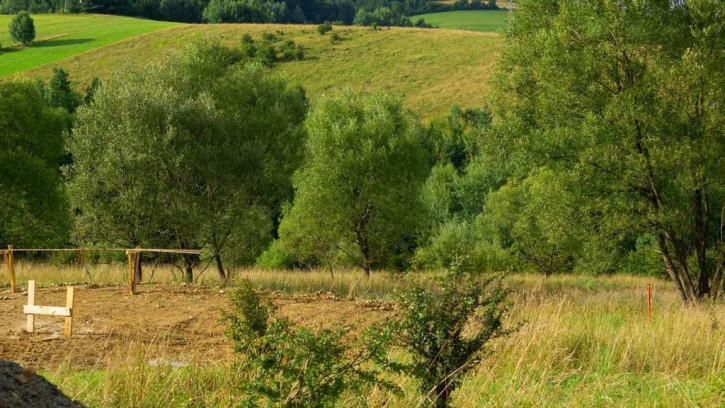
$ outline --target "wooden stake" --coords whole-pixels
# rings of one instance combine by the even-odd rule
[[[651,319],[651,299],[652,301],[651,292],[651,284],[647,284],[647,318],[648,324],[650,323]]]
[[[27,305],[31,307],[35,305],[35,280],[28,280],[28,301]],[[34,332],[34,314],[27,314],[27,322],[26,331],[30,333]]]
[[[72,322],[74,294],[74,289],[72,286],[68,286],[67,289],[66,303],[66,307],[70,312],[70,316],[65,317],[64,328],[64,337],[70,338],[72,334]]]
[[[7,258],[6,265],[8,272],[10,280],[11,286],[11,293],[17,293],[17,286],[15,273],[14,268],[13,245],[8,245]]]
[[[127,257],[128,269],[129,289],[131,295],[135,295],[135,289],[136,285],[135,280],[135,272],[134,268],[135,262],[135,254],[133,250],[126,250]]]

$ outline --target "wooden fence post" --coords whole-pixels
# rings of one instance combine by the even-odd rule
[[[35,306],[34,298],[35,300],[35,280],[28,280],[28,299],[27,306]],[[27,320],[26,331],[30,333],[34,332],[34,314],[27,314]]]
[[[14,267],[13,245],[8,245],[6,264],[10,280],[12,294],[17,292],[17,285]]]
[[[127,257],[128,269],[129,289],[131,295],[135,295],[135,272],[134,268],[135,262],[135,253],[131,250],[126,250]]]
[[[72,316],[74,297],[74,287],[68,285],[67,290],[66,302],[66,306],[70,311],[70,316],[65,317],[64,326],[64,337],[70,338],[72,334]]]

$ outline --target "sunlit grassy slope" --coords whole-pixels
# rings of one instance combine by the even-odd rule
[[[303,86],[313,102],[321,95],[338,88],[350,87],[354,90],[367,90],[379,87],[388,89],[402,97],[406,106],[419,113],[425,119],[448,111],[453,103],[466,107],[481,107],[485,102],[495,59],[503,46],[498,34],[475,32],[405,28],[391,28],[374,31],[363,27],[335,27],[333,31],[341,37],[341,41],[332,44],[329,34],[319,36],[314,25],[220,24],[216,25],[180,25],[129,39],[77,55],[27,71],[27,75],[48,78],[56,65],[68,70],[76,86],[83,88],[95,75],[104,80],[116,69],[135,69],[163,55],[170,50],[183,48],[185,44],[197,38],[216,38],[231,46],[240,46],[242,35],[249,33],[258,40],[266,32],[302,45],[306,51],[304,60],[278,64],[275,69],[293,83]]]
[[[509,15],[509,12],[505,10],[460,10],[454,11],[424,14],[412,17],[413,22],[419,18],[424,18],[427,23],[445,29],[456,29],[486,32],[497,32],[503,30],[506,26]]]
[[[8,31],[8,26],[14,16],[0,15],[0,44],[4,47],[3,52],[0,56],[0,76],[10,75],[60,60],[77,54],[131,37],[157,30],[178,25],[178,23],[162,22],[124,17],[100,15],[32,15],[36,30],[36,37],[33,45],[29,47],[22,47],[11,40]]]

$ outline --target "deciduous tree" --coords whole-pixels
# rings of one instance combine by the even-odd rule
[[[318,246],[322,253],[331,246],[343,251],[349,248],[357,248],[358,254],[348,254],[351,259],[362,267],[368,277],[372,267],[385,265],[397,256],[408,253],[417,227],[424,218],[425,212],[419,200],[420,189],[428,169],[418,126],[407,117],[398,99],[382,91],[366,94],[357,94],[347,91],[340,94],[322,99],[313,109],[306,122],[308,137],[304,164],[294,179],[296,194],[293,206],[281,225],[282,241],[288,243],[293,240],[290,231],[296,231],[299,239],[313,240],[312,246]]]
[[[26,11],[20,11],[12,20],[9,26],[9,30],[10,38],[15,41],[20,42],[24,45],[30,45],[35,38],[36,35],[35,30],[34,21]]]
[[[522,154],[520,174],[545,165],[556,175],[571,180],[571,186],[583,186],[578,202],[582,221],[588,218],[589,232],[602,242],[613,241],[628,231],[654,234],[664,266],[684,302],[695,302],[706,296],[722,293],[725,262],[723,240],[723,209],[725,205],[725,114],[725,75],[721,67],[725,66],[725,3],[715,0],[672,1],[668,0],[644,1],[635,0],[537,1],[521,1],[508,32],[497,85],[496,118],[499,142]]]

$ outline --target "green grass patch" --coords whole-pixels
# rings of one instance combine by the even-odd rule
[[[274,69],[294,84],[303,86],[313,104],[321,95],[340,88],[351,88],[355,92],[383,88],[401,97],[406,107],[420,114],[424,120],[447,113],[454,102],[465,108],[484,106],[495,61],[504,46],[498,34],[463,31],[408,28],[387,28],[374,31],[366,27],[334,26],[333,32],[339,34],[340,42],[331,43],[329,35],[319,35],[314,25],[232,24],[207,24],[203,25],[181,25],[128,39],[108,46],[95,49],[64,59],[57,64],[67,70],[76,88],[83,89],[95,75],[103,80],[119,69],[137,69],[173,50],[181,49],[191,41],[201,38],[217,39],[230,47],[240,47],[243,34],[250,33],[256,41],[261,39],[263,33],[271,33],[284,40],[292,40],[304,48],[304,60],[279,63]],[[52,64],[24,72],[28,76],[48,79],[52,74]]]
[[[164,22],[133,18],[103,15],[32,15],[36,30],[36,39],[31,47],[23,47],[13,42],[9,36],[8,27],[14,15],[0,15],[0,43],[3,47],[3,51],[0,55],[0,76],[10,75],[55,62],[80,53],[143,34],[165,28],[179,25],[178,23]]]
[[[425,19],[426,23],[446,29],[455,29],[486,32],[498,32],[504,29],[507,25],[509,15],[509,11],[499,10],[459,10],[457,11],[439,12],[413,16],[410,18],[414,21],[421,17]]]

